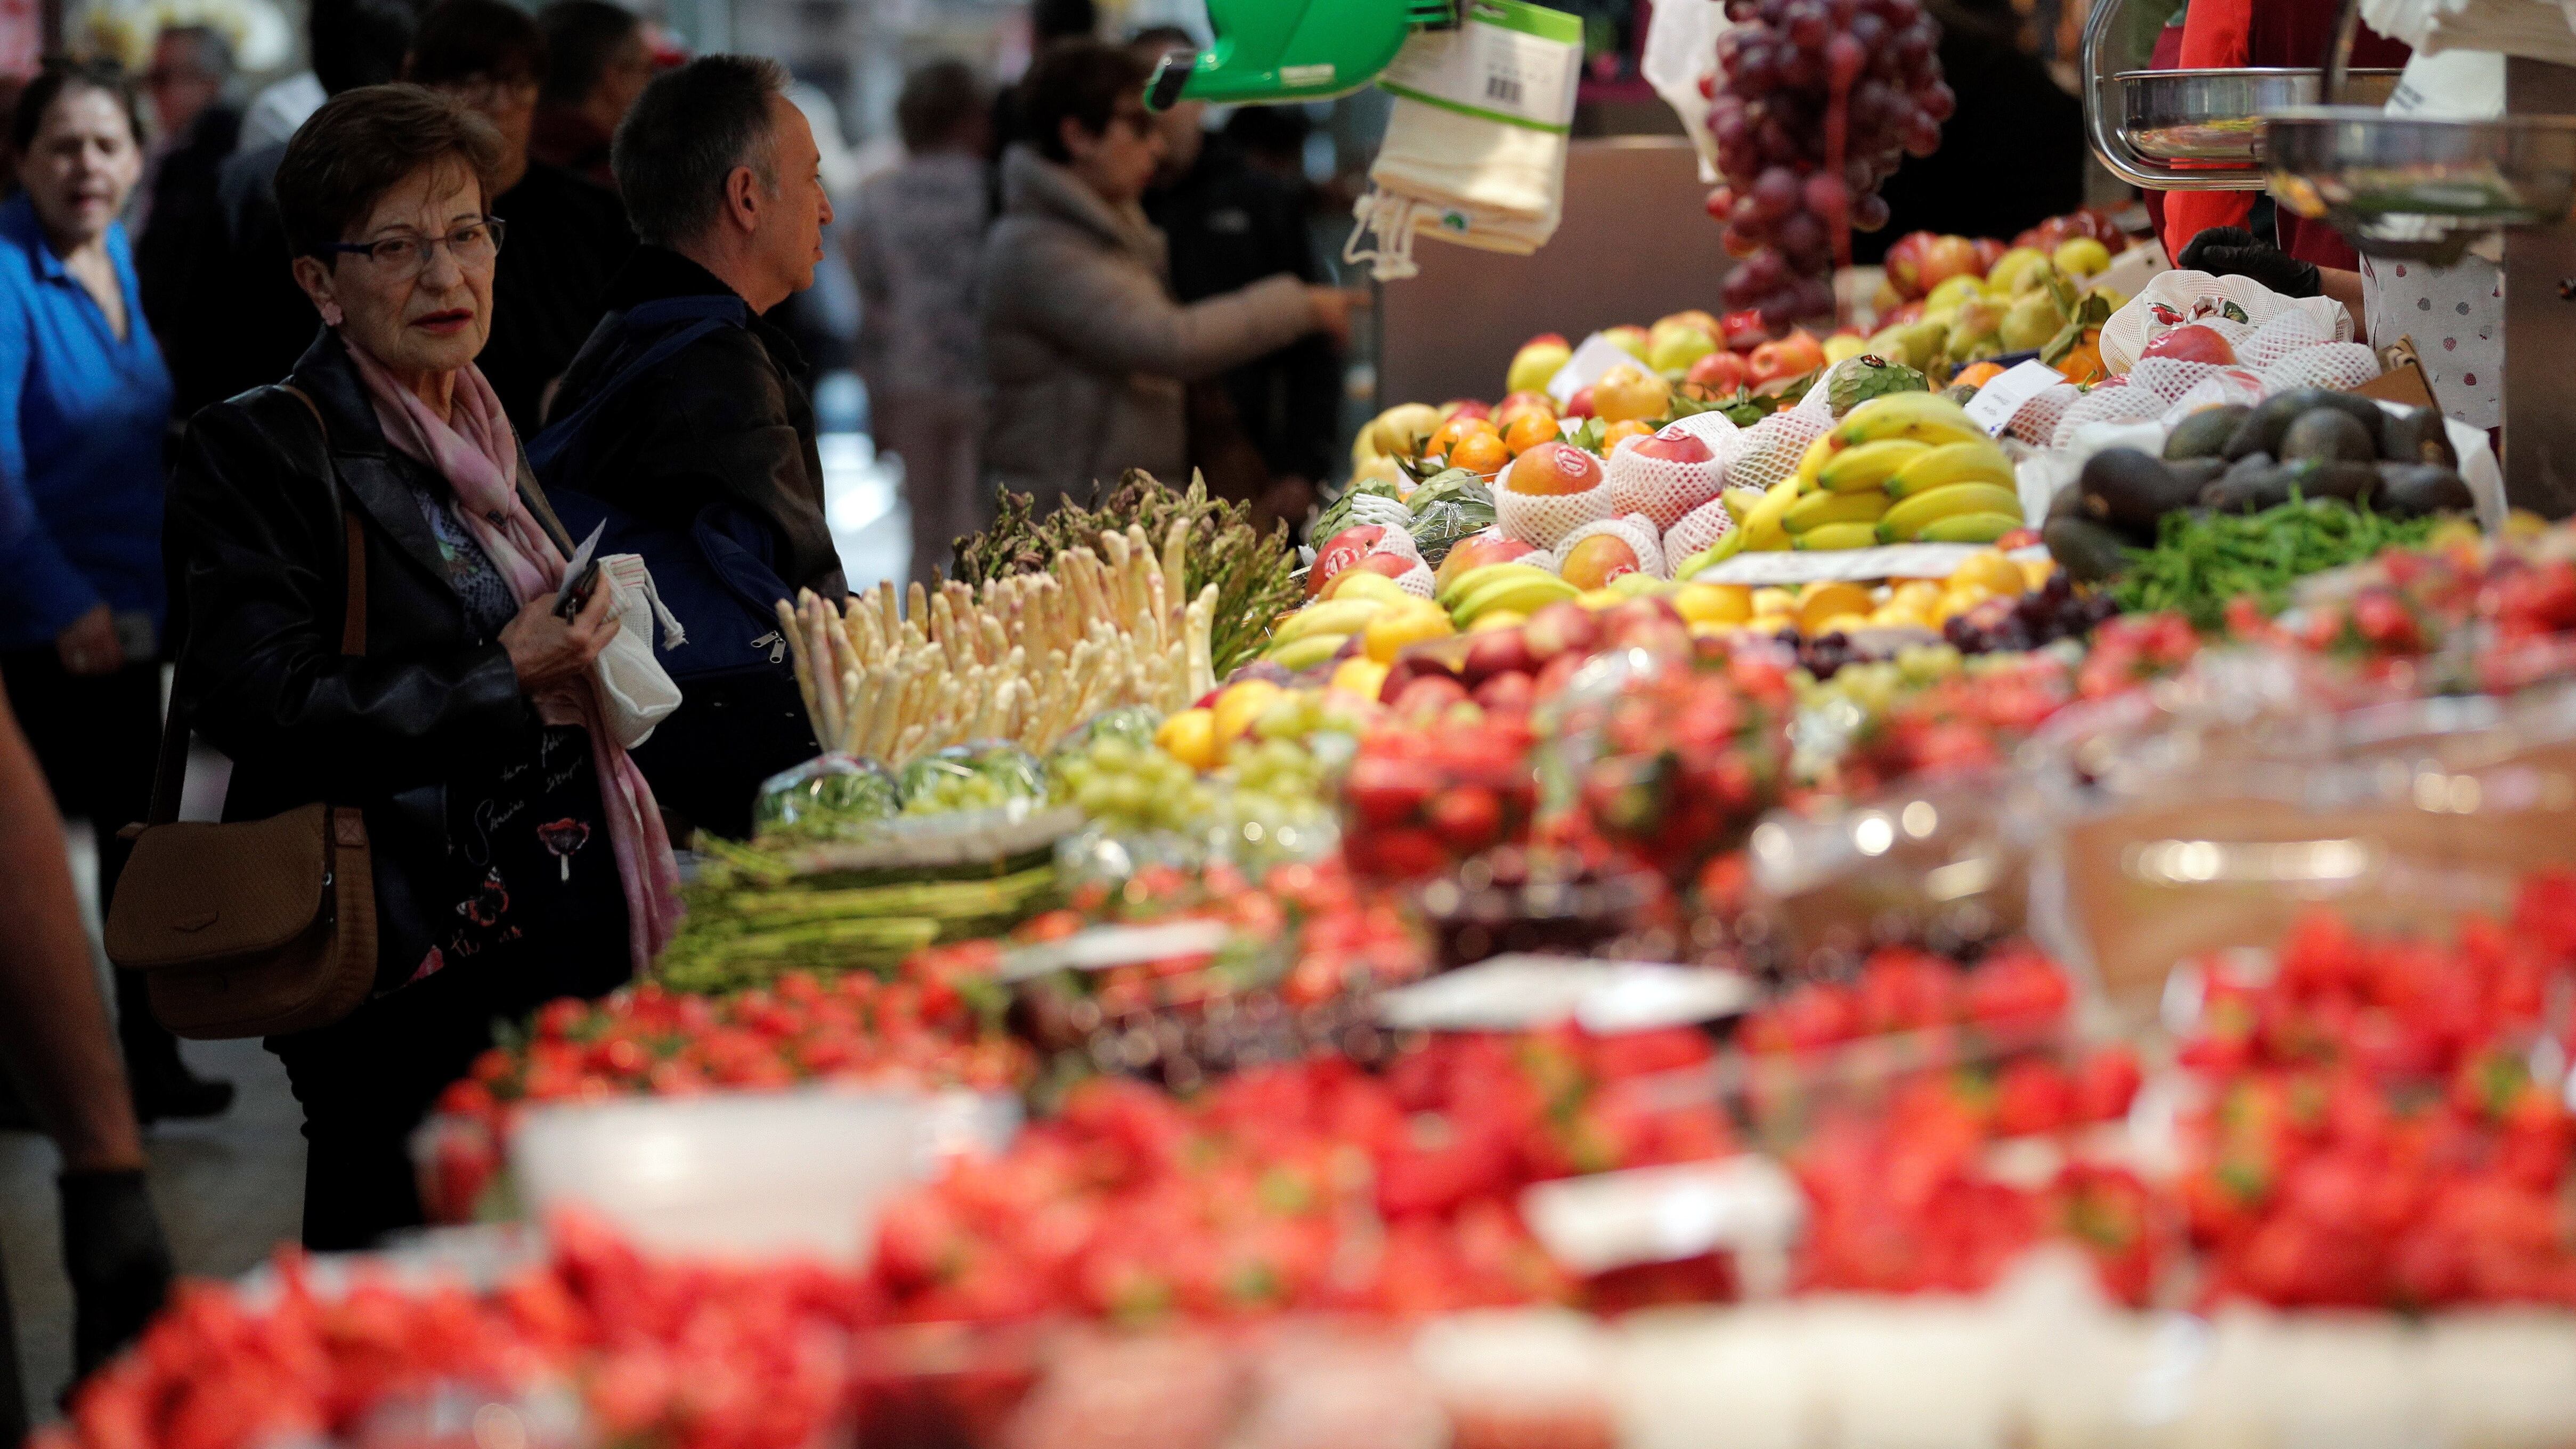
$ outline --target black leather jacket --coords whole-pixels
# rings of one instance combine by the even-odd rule
[[[427,470],[388,447],[344,344],[324,330],[286,380],[313,400],[313,412],[283,387],[261,387],[201,411],[189,424],[172,483],[165,537],[188,597],[190,628],[178,654],[177,693],[195,731],[234,760],[224,818],[260,819],[320,799],[360,806],[370,829],[381,941],[380,987],[409,971],[449,903],[442,894],[454,874],[444,819],[449,785],[486,776],[502,757],[524,752],[541,727],[501,643],[478,634],[444,576],[437,543],[418,501]],[[355,661],[340,654],[345,586],[342,506],[360,509],[366,549],[366,654]],[[522,460],[519,485],[531,511],[569,556],[572,548]]]

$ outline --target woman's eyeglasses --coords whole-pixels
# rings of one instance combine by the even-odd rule
[[[475,269],[490,265],[501,247],[505,223],[498,217],[487,217],[477,222],[468,223],[441,237],[393,236],[368,243],[334,243],[328,248],[332,253],[362,255],[375,265],[400,275],[416,276],[426,271],[436,250],[443,245],[462,268]]]

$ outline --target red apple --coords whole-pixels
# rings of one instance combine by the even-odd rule
[[[1491,419],[1499,426],[1506,426],[1510,420],[1527,411],[1542,410],[1554,415],[1556,405],[1552,397],[1543,391],[1524,391],[1510,393],[1495,407]]]
[[[1562,578],[1579,589],[1589,590],[1606,586],[1612,578],[1638,571],[1642,564],[1634,547],[1625,539],[1614,533],[1602,532],[1583,538],[1568,549],[1560,571]]]
[[[1576,391],[1569,400],[1563,416],[1575,418],[1587,418],[1594,415],[1593,404],[1593,390],[1589,385]]]
[[[1536,551],[1533,546],[1521,540],[1509,538],[1496,526],[1459,540],[1444,557],[1435,574],[1435,589],[1471,569],[1494,563],[1507,562]]]
[[[1474,685],[1499,674],[1530,671],[1536,666],[1519,628],[1494,629],[1471,637],[1460,676]]]
[[[1711,353],[1695,361],[1685,375],[1685,383],[1703,386],[1720,395],[1730,395],[1744,386],[1750,371],[1744,357],[1730,350]]]
[[[1639,455],[1685,464],[1703,464],[1715,459],[1714,451],[1705,440],[1695,433],[1676,424],[1637,440],[1629,446]]]
[[[1513,492],[1532,495],[1584,493],[1602,482],[1602,462],[1588,451],[1564,442],[1552,441],[1535,444],[1515,459],[1504,483]]]
[[[1357,570],[1377,572],[1391,579],[1399,579],[1414,567],[1415,560],[1402,554],[1390,552],[1371,553],[1350,566]]]
[[[1879,320],[1882,328],[1913,323],[1921,319],[1925,305],[1923,299],[1917,298],[1903,303],[1881,316]]]
[[[1318,552],[1307,576],[1306,593],[1309,599],[1317,597],[1334,576],[1368,556],[1383,534],[1383,527],[1376,525],[1357,525],[1335,534]]]
[[[2002,242],[1991,238],[1980,238],[1973,242],[1976,258],[1975,272],[1981,277],[1986,275],[2007,249]]]
[[[1541,607],[1521,628],[1530,657],[1544,664],[1568,653],[1582,653],[1589,650],[1600,632],[1594,614],[1569,599]]]
[[[1544,332],[1533,336],[1524,343],[1524,347],[1537,345],[1570,346],[1569,339],[1562,334],[1554,332]]]
[[[1724,342],[1728,349],[1739,352],[1748,352],[1763,342],[1769,340],[1770,332],[1758,308],[1728,312],[1721,321]]]
[[[1750,376],[1755,385],[1798,376],[1821,367],[1824,361],[1821,345],[1811,334],[1802,329],[1793,329],[1788,336],[1755,349],[1750,360]]]
[[[1522,713],[1529,709],[1534,697],[1534,688],[1531,675],[1525,672],[1511,671],[1496,674],[1480,683],[1471,694],[1475,702],[1489,712],[1502,713]]]
[[[1965,237],[1946,235],[1937,238],[1925,248],[1918,270],[1923,292],[1928,293],[1941,282],[1955,276],[1978,274],[1979,262],[1976,245]]]
[[[1885,255],[1883,263],[1888,280],[1900,294],[1909,299],[1919,298],[1928,293],[1931,284],[1922,278],[1923,262],[1928,250],[1940,237],[1928,231],[1916,231],[1902,237],[1892,244]]]
[[[1440,406],[1439,412],[1444,421],[1460,417],[1490,419],[1493,411],[1485,402],[1472,399],[1454,399]]]
[[[1588,659],[1587,651],[1578,649],[1558,655],[1541,667],[1534,680],[1534,698],[1549,699],[1562,692],[1573,675],[1583,667]]]
[[[2143,347],[2140,357],[2164,357],[2221,365],[2233,365],[2237,359],[2234,349],[2218,331],[2205,325],[2191,324],[2170,329]]]
[[[1648,595],[1626,601],[1598,614],[1601,643],[1606,647],[1625,648],[1684,629],[1684,621],[1677,607],[1666,597]]]

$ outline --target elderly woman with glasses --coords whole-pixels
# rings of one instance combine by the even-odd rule
[[[603,994],[651,959],[676,923],[676,869],[650,789],[601,721],[593,664],[615,631],[603,588],[567,619],[554,606],[574,547],[549,509],[476,357],[487,339],[502,227],[486,210],[503,147],[487,121],[425,88],[395,84],[350,90],[328,101],[289,142],[275,185],[296,279],[322,317],[322,330],[287,379],[200,412],[185,441],[169,507],[191,615],[173,719],[231,757],[224,818],[259,819],[321,800],[362,809],[372,854],[379,960],[375,994],[344,1020],[267,1043],[285,1063],[309,1139],[304,1239],[313,1248],[351,1248],[421,1219],[405,1142],[432,1102],[489,1045],[492,1025],[556,996]]]

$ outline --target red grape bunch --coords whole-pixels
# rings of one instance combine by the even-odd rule
[[[1876,231],[1890,216],[1877,188],[1906,155],[1932,154],[1955,104],[1936,57],[1939,27],[1916,0],[1725,0],[1727,16],[1740,23],[1720,35],[1709,119],[1726,183],[1710,193],[1708,210],[1725,225],[1725,246],[1742,261],[1726,277],[1723,296],[1729,309],[1757,309],[1774,329],[1832,312],[1831,269],[1848,258],[1850,227]]]

